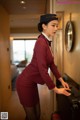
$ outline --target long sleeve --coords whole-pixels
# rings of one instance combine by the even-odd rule
[[[57,79],[59,79],[61,76],[54,62],[54,58],[51,64],[50,63],[50,68],[52,72],[56,78]]]
[[[35,52],[38,66],[39,71],[42,78],[45,82],[49,89],[53,89],[55,86],[55,85],[51,79],[48,73],[47,59],[46,58],[47,54],[46,50],[47,52],[46,48],[47,50],[46,44],[45,46],[44,42],[38,41],[38,42],[35,47]]]

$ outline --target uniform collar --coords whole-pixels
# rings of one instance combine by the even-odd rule
[[[44,33],[42,31],[42,34],[46,39],[49,45],[50,47],[51,45],[52,40]]]
[[[44,35],[47,40],[52,42],[52,40],[43,32],[42,31],[43,37]]]

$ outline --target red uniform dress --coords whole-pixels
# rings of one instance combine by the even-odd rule
[[[47,39],[47,38],[43,37],[45,36],[41,34],[38,38],[38,40],[37,40],[35,45],[34,50],[33,56],[31,62],[23,71],[19,76],[17,79],[16,84],[17,92],[19,96],[20,101],[22,105],[27,107],[31,107],[35,105],[39,102],[39,98],[37,84],[45,84],[46,82],[46,86],[47,85],[49,89],[53,89],[55,86],[55,85],[51,79],[48,73],[48,69],[49,67],[57,79],[59,79],[61,77],[54,63],[54,59],[51,53]]]

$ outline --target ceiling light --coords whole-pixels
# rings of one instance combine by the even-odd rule
[[[21,0],[20,4],[21,2],[21,4],[25,4],[25,1],[23,0]]]

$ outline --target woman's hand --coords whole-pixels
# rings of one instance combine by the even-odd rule
[[[62,94],[66,96],[70,96],[72,94],[68,91],[72,91],[68,88],[59,88],[55,87],[53,90],[58,94]]]
[[[61,83],[64,88],[69,88],[69,86],[67,82],[66,82],[61,78],[59,78],[59,79]]]
[[[61,83],[64,88],[69,88],[69,85],[64,81],[61,82]]]

